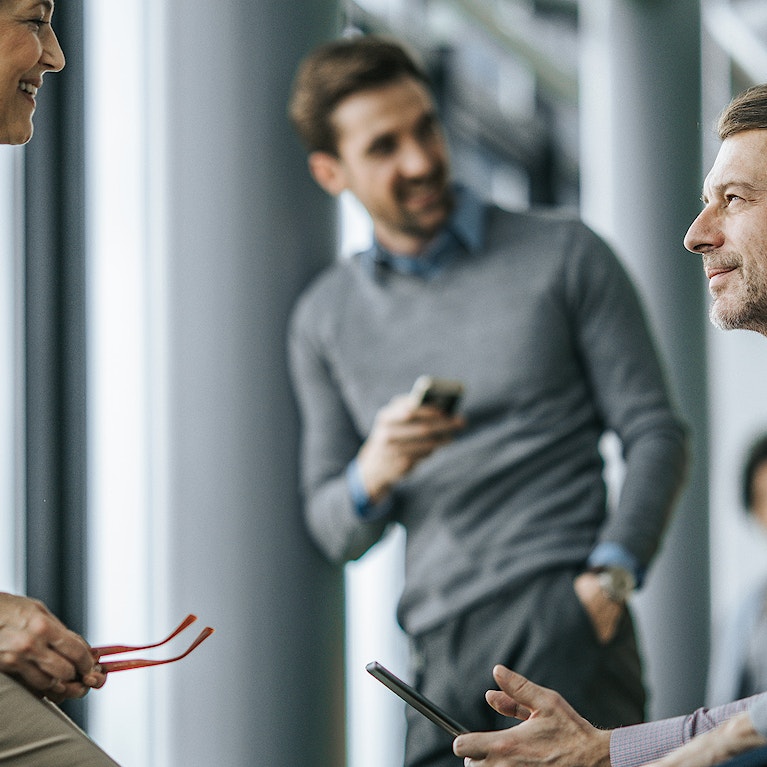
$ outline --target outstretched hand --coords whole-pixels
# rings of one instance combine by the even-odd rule
[[[99,668],[91,653],[90,648],[83,638],[68,629],[40,601],[6,593],[0,593],[0,671],[16,679],[34,693],[58,703],[67,698],[81,698],[91,688],[103,686],[106,678]]]
[[[487,702],[500,714],[522,720],[522,724],[499,731],[462,734],[453,741],[453,752],[464,759],[465,767],[534,767],[538,765],[550,767],[610,767],[610,731],[599,730],[583,719],[557,692],[537,685],[505,667],[498,664],[493,670],[493,676],[501,689],[486,692]]]

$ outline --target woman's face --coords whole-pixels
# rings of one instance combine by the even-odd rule
[[[0,144],[22,144],[29,140],[33,132],[32,119],[36,104],[36,95],[46,71],[59,71],[65,64],[64,56],[51,26],[53,0],[0,0]]]

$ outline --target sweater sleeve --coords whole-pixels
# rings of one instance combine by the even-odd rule
[[[751,709],[753,718],[755,709],[762,713],[767,707],[767,693],[709,709],[701,708],[689,715],[616,729],[611,733],[610,750],[611,767],[636,767],[661,758],[673,750],[683,745],[695,736],[708,731],[742,711]]]
[[[318,323],[307,302],[299,302],[291,320],[288,337],[289,362],[292,381],[299,407],[302,425],[300,470],[305,514],[308,528],[317,545],[331,561],[342,562],[359,557],[380,538],[387,526],[387,518],[363,520],[356,511],[346,476],[346,469],[356,454],[362,442],[330,371],[318,335]]]
[[[685,478],[687,462],[686,428],[672,408],[659,358],[637,293],[626,272],[608,246],[588,228],[582,226],[580,241],[575,250],[581,255],[569,264],[568,304],[575,316],[572,326],[577,329],[577,343],[583,366],[606,429],[614,432],[619,438],[625,463],[625,475],[618,503],[601,530],[598,543],[614,543],[628,550],[645,569],[656,551],[673,506]]]

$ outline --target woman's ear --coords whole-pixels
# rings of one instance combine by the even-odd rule
[[[314,151],[308,155],[308,165],[311,174],[320,187],[333,196],[337,196],[346,189],[346,180],[343,168],[339,159],[333,155],[322,151]]]

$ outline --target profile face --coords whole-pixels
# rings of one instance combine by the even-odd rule
[[[54,4],[49,0],[0,0],[0,143],[11,144],[22,144],[29,140],[33,131],[32,119],[36,106],[37,91],[41,87],[44,73],[48,71],[59,71],[65,64],[64,56],[51,25]]]
[[[752,481],[752,500],[751,511],[758,522],[767,530],[767,462],[760,464],[754,473]]]
[[[767,130],[757,129],[733,134],[724,140],[712,169],[705,180],[703,194],[704,208],[692,224],[685,238],[685,248],[701,255],[713,302],[711,309],[711,322],[724,329],[742,328],[767,333]]]

